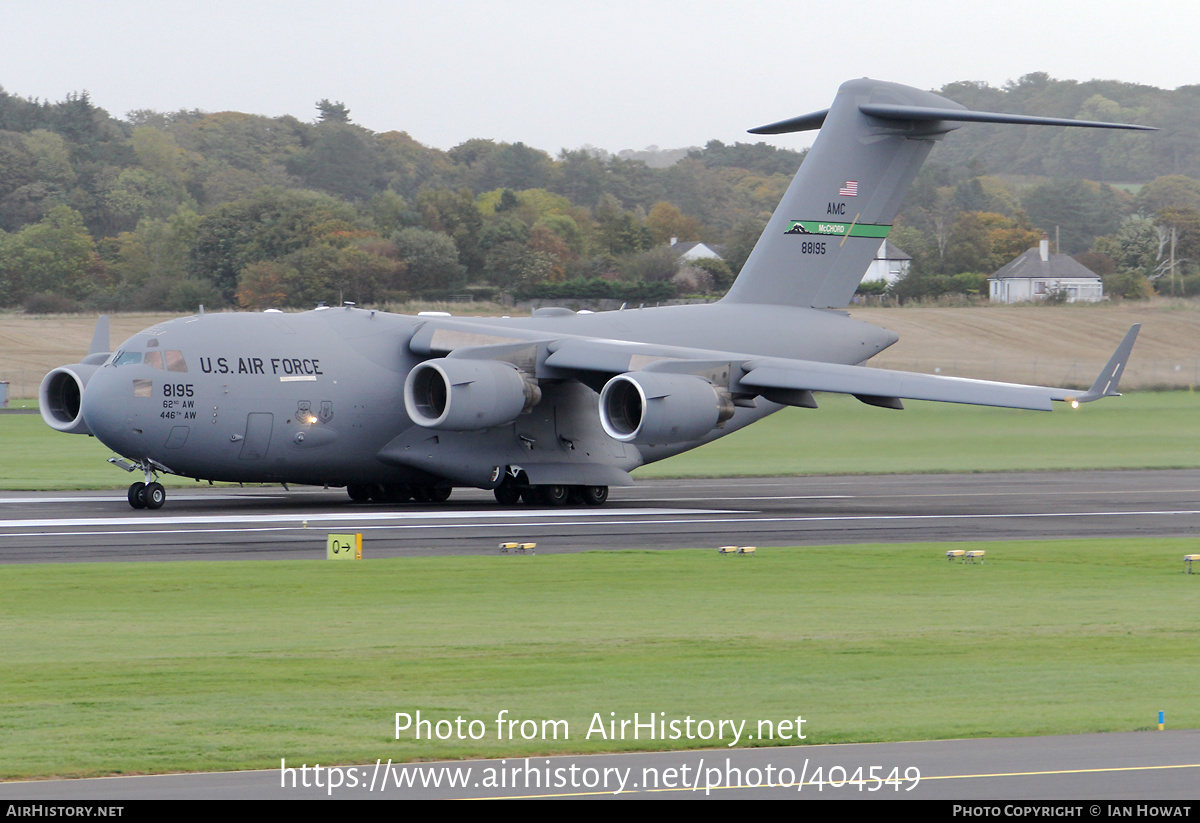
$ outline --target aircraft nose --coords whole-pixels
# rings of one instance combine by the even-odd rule
[[[81,400],[81,412],[90,432],[108,447],[119,453],[127,455],[137,453],[136,442],[138,433],[134,427],[135,422],[127,407],[127,398],[122,397],[111,369],[101,369],[92,378],[84,389]]]

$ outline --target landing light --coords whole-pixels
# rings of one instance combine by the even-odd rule
[[[1078,399],[1072,398],[1069,402],[1072,409],[1077,409],[1080,405]]]

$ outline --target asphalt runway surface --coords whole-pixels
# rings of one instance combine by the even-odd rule
[[[637,486],[613,489],[606,507],[500,508],[488,492],[458,489],[446,504],[354,504],[342,490],[204,487],[169,489],[166,506],[158,511],[131,510],[123,492],[0,493],[0,563],[166,560],[293,559],[324,557],[327,533],[363,533],[364,557],[493,554],[501,541],[536,541],[538,553],[644,548],[709,548],[724,545],[786,546],[931,541],[983,541],[1070,538],[1191,536],[1200,532],[1200,470],[940,475],[910,475],[641,481]]]

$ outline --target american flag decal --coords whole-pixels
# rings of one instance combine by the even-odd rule
[[[858,181],[847,181],[839,190],[839,196],[846,196],[853,197],[858,195]]]

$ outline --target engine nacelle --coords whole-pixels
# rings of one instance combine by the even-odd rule
[[[39,405],[41,414],[45,422],[54,429],[66,433],[91,434],[81,412],[82,397],[88,381],[98,368],[96,364],[81,363],[56,368],[46,375],[39,387]]]
[[[615,376],[605,385],[600,395],[599,408],[600,419],[605,432],[615,440],[645,445],[656,445],[683,442],[699,439],[733,416],[734,407],[730,396],[700,376],[649,372],[636,372]]]
[[[411,370],[405,381],[404,394],[406,411],[412,420],[423,427],[451,431],[469,431],[509,424],[541,400],[541,391],[536,381],[506,361],[443,358],[422,362]]]

